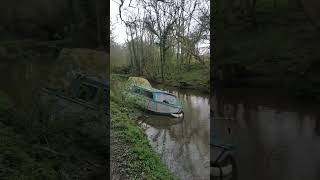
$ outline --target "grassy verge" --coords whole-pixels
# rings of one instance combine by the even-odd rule
[[[117,95],[111,93],[111,113],[112,119],[111,124],[111,151],[112,157],[111,161],[112,165],[112,176],[116,179],[176,179],[176,178],[163,163],[158,155],[153,151],[143,130],[139,125],[137,120],[140,114],[139,110],[135,109],[134,106],[129,103],[122,100],[119,94]]]
[[[46,179],[50,180],[67,179],[102,179],[106,177],[107,173],[105,170],[106,164],[107,148],[105,128],[101,128],[104,120],[95,117],[91,115],[77,114],[66,114],[61,118],[51,121],[44,107],[31,108],[30,104],[26,108],[15,105],[5,93],[0,93],[0,179],[21,180],[39,180]]]

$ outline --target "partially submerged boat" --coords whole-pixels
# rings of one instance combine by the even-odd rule
[[[221,179],[236,179],[237,177],[237,168],[235,158],[235,148],[234,144],[230,143],[227,143],[220,138],[215,134],[213,133],[214,129],[212,128],[211,136],[210,141],[211,153],[210,172],[211,176],[215,177],[219,177]],[[213,120],[214,121],[215,118],[212,118]],[[212,126],[213,127],[214,122],[213,122]]]
[[[234,156],[235,150],[234,146],[229,144],[224,144],[214,143],[212,144],[211,145],[211,163],[210,172],[211,176],[216,177],[232,179],[234,179],[236,175],[236,164]]]
[[[178,118],[182,118],[183,116],[183,112],[181,103],[175,95],[165,91],[160,90],[153,88],[147,80],[143,78],[137,77],[130,77],[128,81],[129,85],[127,92],[128,92],[127,97],[131,99],[140,107],[156,114],[163,115],[169,115]]]
[[[56,106],[55,107],[56,111],[71,112],[92,111],[103,110],[106,114],[108,113],[109,99],[109,83],[105,80],[100,80],[93,76],[88,76],[78,73],[76,73],[72,78],[70,82],[70,86],[66,89],[50,88],[42,88],[42,98],[47,101],[55,101]]]

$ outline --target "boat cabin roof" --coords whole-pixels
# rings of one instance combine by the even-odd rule
[[[108,81],[105,80],[105,81],[99,79],[95,77],[94,77],[86,76],[88,77],[84,77],[83,81],[92,84],[99,86],[105,87],[109,87],[109,85]]]
[[[108,94],[109,88],[109,82],[106,80],[101,80],[95,77],[89,76],[83,76],[79,75],[81,76],[76,76],[71,82],[69,91],[71,96],[74,97],[81,99],[85,101],[95,103],[99,102],[103,100],[104,101],[109,99],[109,92]]]
[[[150,87],[152,88],[146,87],[145,87],[137,85],[133,85],[133,87],[136,87],[150,92],[155,93],[160,93],[170,95],[176,97],[175,95],[168,92],[157,89]]]

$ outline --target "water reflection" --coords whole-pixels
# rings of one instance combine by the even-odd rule
[[[219,117],[225,117],[233,119],[231,123],[222,118],[217,118],[214,123],[215,126],[213,131],[226,142],[233,143],[237,146],[236,159],[237,157],[239,179],[298,179],[304,179],[313,180],[320,179],[320,160],[319,111],[318,113],[319,105],[315,104],[302,104],[287,97],[277,94],[268,92],[262,93],[248,90],[244,93],[236,89],[232,90],[225,90],[216,92],[212,100],[214,116]],[[226,129],[230,127],[234,130],[231,137],[227,135]]]
[[[182,121],[177,121],[176,119],[162,116],[150,115],[145,121],[148,126],[145,131],[150,141],[151,145],[156,152],[159,153],[162,159],[172,171],[175,174],[182,179],[209,179],[209,157],[209,115],[210,109],[208,96],[206,96],[199,94],[195,94],[170,89],[168,91],[178,96],[183,105],[185,116]],[[161,89],[165,88],[158,88]]]

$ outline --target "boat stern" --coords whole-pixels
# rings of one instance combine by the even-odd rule
[[[213,145],[211,152],[212,153],[211,155],[212,159],[210,167],[210,172],[211,176],[216,177],[235,177],[237,173],[236,163],[235,160],[234,148],[235,147],[226,145],[227,146],[221,145]]]
[[[176,118],[182,118],[184,115],[184,113],[181,108],[180,111],[176,113],[171,113],[170,115]]]

